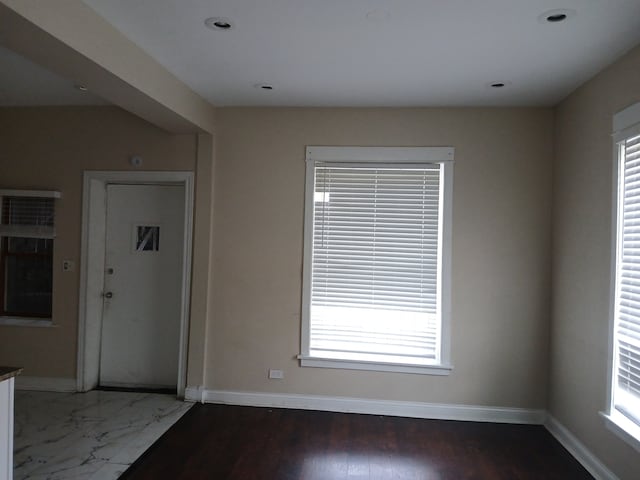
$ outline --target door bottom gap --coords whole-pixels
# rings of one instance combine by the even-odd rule
[[[142,393],[165,394],[169,394],[174,395],[178,392],[176,388],[156,388],[134,387],[124,387],[104,386],[98,385],[95,390],[104,391],[121,392]]]

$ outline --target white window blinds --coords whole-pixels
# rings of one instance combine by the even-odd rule
[[[614,383],[614,407],[635,422],[640,424],[640,134],[626,139],[619,143],[620,170],[618,228],[618,247],[616,271],[616,289],[615,360],[616,369]]]
[[[312,196],[307,194],[307,201],[312,201],[311,245],[305,245],[310,254],[306,268],[311,270],[306,283],[308,298],[308,352],[302,353],[316,358],[412,365],[434,365],[441,363],[441,287],[444,163],[406,163],[360,162],[313,161],[307,166],[312,169]]]
[[[47,191],[0,190],[0,197],[2,205],[2,210],[0,218],[0,236],[28,238],[55,238],[55,233],[54,225],[55,211],[54,199],[60,197],[59,192]]]

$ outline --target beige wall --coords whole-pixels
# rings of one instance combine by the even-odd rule
[[[209,326],[206,386],[214,389],[330,395],[435,402],[539,408],[545,408],[547,375],[550,256],[550,208],[553,113],[551,109],[260,109],[229,108],[218,111],[216,184],[215,188],[213,318]],[[299,367],[295,356],[299,354],[305,145],[394,145],[455,146],[453,225],[453,272],[452,375],[445,377]],[[267,380],[267,368],[284,369],[284,380]]]
[[[640,479],[640,455],[606,429],[599,414],[606,406],[610,271],[611,251],[613,146],[611,136],[613,114],[640,99],[640,47],[630,53],[580,88],[558,106],[556,120],[556,155],[554,172],[553,259],[553,301],[549,408],[551,413],[622,479]]]
[[[194,170],[196,161],[196,135],[171,135],[134,116],[115,107],[82,107],[77,108],[0,108],[0,188],[25,188],[54,189],[62,192],[62,198],[57,201],[56,237],[54,253],[54,292],[53,315],[54,327],[44,328],[0,326],[0,364],[25,366],[24,374],[30,376],[75,378],[76,366],[79,272],[81,226],[82,170],[130,170],[128,159],[134,153],[143,156],[145,170]],[[62,259],[70,259],[76,262],[76,271],[62,272]]]
[[[206,366],[206,334],[211,308],[211,300],[210,287],[213,275],[213,221],[212,217],[213,205],[213,188],[215,169],[215,152],[213,136],[206,134],[198,134],[197,139],[197,148],[193,247],[189,333],[187,372],[187,386],[203,386]]]

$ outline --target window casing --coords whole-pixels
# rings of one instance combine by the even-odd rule
[[[305,213],[305,238],[301,356],[301,366],[360,369],[416,373],[449,374],[449,288],[453,147],[308,147]]]
[[[640,103],[614,115],[615,171],[614,234],[613,238],[611,315],[610,356],[608,407],[605,417],[608,426],[640,451]]]
[[[54,200],[60,195],[55,192],[1,190],[0,195],[0,204],[2,208],[0,219],[0,317],[51,319],[52,311],[53,239],[55,235],[54,226],[55,207]]]

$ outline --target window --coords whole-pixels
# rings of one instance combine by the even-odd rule
[[[448,374],[450,227],[453,148],[331,147],[307,147],[307,163],[301,365],[309,366],[441,374]]]
[[[612,332],[609,411],[606,415],[612,426],[628,440],[640,447],[640,382],[640,104],[627,109],[614,116],[614,139],[616,143],[617,190],[616,207],[616,237],[613,265],[614,276],[612,302]]]
[[[0,194],[2,209],[0,220],[0,291],[0,316],[8,317],[50,318],[52,310],[52,276],[54,225],[54,197],[60,195],[55,192],[37,192],[2,190]]]

